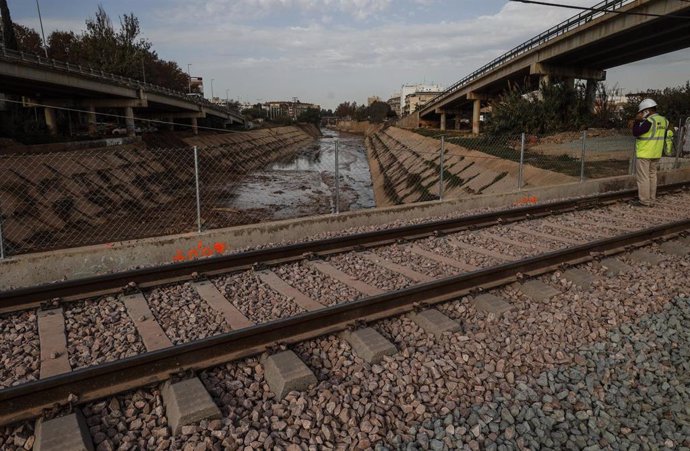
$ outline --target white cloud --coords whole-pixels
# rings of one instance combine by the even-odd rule
[[[343,100],[363,101],[371,94],[388,96],[403,83],[431,80],[449,85],[517,45],[574,14],[573,10],[506,2],[498,12],[464,20],[457,19],[465,3],[455,2],[438,5],[447,9],[446,20],[441,22],[425,19],[426,14],[419,12],[438,0],[248,0],[169,0],[169,7],[160,12],[164,15],[142,27],[161,57],[177,61],[183,67],[192,62],[197,75],[215,79],[216,88],[230,89],[234,96],[255,99],[299,96],[303,99],[333,106]],[[683,83],[685,79],[674,81],[676,77],[687,77],[688,69],[686,52],[663,57],[659,60],[670,64],[640,62],[635,66],[642,69],[634,76],[644,84],[645,77],[640,73],[656,73],[652,79],[672,85]],[[621,73],[622,87],[627,90],[631,71],[617,69],[609,72],[610,78]],[[570,0],[570,4],[591,6],[593,0]],[[412,19],[399,19],[412,10]],[[81,20],[76,26],[77,31],[84,27]],[[55,28],[72,28],[60,25]]]
[[[500,12],[492,16],[482,16],[472,20],[437,23],[406,24],[402,23],[384,24],[364,29],[347,26],[316,24],[298,27],[263,27],[226,23],[204,28],[203,34],[193,28],[187,31],[161,29],[149,34],[154,43],[166,42],[165,46],[192,51],[208,42],[213,42],[215,47],[227,48],[230,54],[247,53],[252,57],[226,61],[222,65],[230,69],[238,65],[248,67],[253,64],[258,68],[264,68],[272,64],[285,64],[290,68],[300,67],[329,72],[351,67],[368,68],[389,65],[398,67],[402,70],[416,66],[465,68],[469,65],[481,65],[529,37],[543,31],[544,24],[554,24],[564,16],[562,10],[539,7],[532,8],[509,2]],[[245,0],[239,3],[262,5],[289,4],[299,3],[304,7],[337,2],[333,0]],[[373,4],[372,0],[342,0],[336,3],[354,5]],[[211,55],[211,61],[224,52]],[[534,21],[535,14],[540,17],[540,21]],[[229,2],[216,0],[216,4]]]
[[[197,1],[191,1],[180,2],[177,7],[171,9],[179,12],[172,16],[179,20],[186,18],[195,18],[211,16],[222,17],[231,17],[235,20],[252,19],[295,11],[306,14],[328,15],[341,13],[362,20],[387,10],[392,5],[392,0],[208,0],[203,2]],[[165,17],[170,17],[168,9]]]

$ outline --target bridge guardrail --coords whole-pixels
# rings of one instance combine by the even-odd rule
[[[239,111],[223,108],[203,98],[192,98],[184,93],[161,86],[114,74],[95,69],[90,66],[86,68],[81,65],[74,64],[50,58],[41,57],[40,55],[16,51],[7,48],[3,45],[0,45],[2,52],[0,52],[0,58],[9,61],[20,61],[24,63],[36,64],[40,66],[94,78],[111,82],[116,82],[135,89],[142,88],[148,91],[163,94],[172,97],[181,99],[219,111],[241,116]]]
[[[637,0],[605,0],[600,3],[592,7],[596,11],[584,11],[554,26],[496,58],[452,85],[443,92],[426,103],[425,109],[458,90],[470,82],[484,75],[499,66],[525,53],[546,42],[586,23],[597,17],[605,14],[609,11],[618,9]]]

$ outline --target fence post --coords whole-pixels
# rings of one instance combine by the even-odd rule
[[[0,260],[4,259],[5,258],[4,245],[4,241],[2,229],[2,216],[0,213]]]
[[[521,141],[520,162],[519,166],[518,183],[518,190],[522,190],[523,172],[524,157],[525,147],[525,135],[524,131],[521,135]]]
[[[336,139],[335,144],[335,213],[339,215],[339,141],[340,140]]]
[[[630,175],[635,175],[636,173],[636,158],[637,160],[636,153],[636,149],[635,149],[630,160],[629,176]]]
[[[202,226],[201,221],[201,215],[200,192],[199,170],[198,157],[198,149],[195,145],[193,149],[194,151],[194,159],[195,173],[196,195],[197,219],[197,229],[198,233],[201,233]]]
[[[586,145],[587,133],[585,129],[582,134],[582,144],[581,159],[580,178],[580,182],[581,184],[584,180],[585,164],[585,159]]]
[[[679,169],[679,159],[683,144],[685,132],[684,128],[682,124],[682,118],[679,122],[678,135],[676,138],[676,152],[675,159],[673,167],[675,169]]]
[[[439,201],[443,200],[444,188],[444,163],[445,141],[445,136],[442,134],[441,139],[440,155],[439,172]]]

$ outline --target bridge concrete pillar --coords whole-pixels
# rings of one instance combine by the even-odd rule
[[[54,108],[45,107],[44,110],[44,114],[46,126],[50,135],[56,135],[58,130],[57,131],[57,127],[56,112]]]
[[[133,108],[131,107],[125,107],[125,121],[127,132],[127,137],[135,137],[135,128]]]
[[[441,112],[440,119],[440,131],[446,131],[446,124],[447,116],[445,111],[443,112]]]
[[[192,131],[194,135],[198,135],[198,121],[196,117],[192,117],[191,120]]]
[[[552,81],[552,77],[548,74],[544,74],[540,76],[540,88],[542,84],[543,85],[547,86],[551,85]]]
[[[473,102],[472,126],[472,133],[476,135],[480,134],[480,120],[481,100],[476,98]]]
[[[588,79],[586,82],[585,100],[590,113],[594,113],[596,95],[597,81],[595,80]]]
[[[87,109],[88,134],[93,136],[97,134],[97,124],[95,108],[94,106],[88,106]]]
[[[461,126],[461,121],[462,115],[461,111],[457,111],[455,112],[454,121],[454,126],[455,130],[460,130]]]

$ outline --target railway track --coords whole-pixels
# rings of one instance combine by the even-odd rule
[[[42,304],[36,315],[43,318],[57,312],[70,329],[70,305],[79,305],[82,314],[91,302],[117,303],[133,328],[127,348],[139,348],[141,353],[102,364],[96,360],[74,358],[77,335],[69,339],[70,332],[51,350],[41,349],[40,379],[0,390],[0,425],[40,415],[44,410],[77,399],[79,404],[163,380],[185,371],[195,371],[297,342],[412,311],[423,311],[439,303],[466,296],[475,297],[485,291],[586,262],[597,261],[663,240],[675,240],[690,228],[690,196],[680,185],[668,188],[655,209],[632,209],[620,203],[635,195],[627,192],[493,213],[252,252],[167,267],[137,271],[2,293],[0,304],[5,311],[24,310],[8,317],[26,315],[26,309]],[[174,314],[164,312],[167,298],[159,293],[182,281],[189,282],[178,290],[181,296],[193,296],[206,312],[199,314],[202,323],[213,323],[213,330],[190,341],[185,334],[171,333],[175,325],[161,326],[166,318],[174,323]],[[248,292],[236,289],[246,282],[260,294],[251,302],[245,304]],[[318,291],[307,280],[336,288]],[[98,311],[108,306],[93,304]],[[107,296],[121,293],[119,300]],[[101,301],[83,300],[98,296]]]

